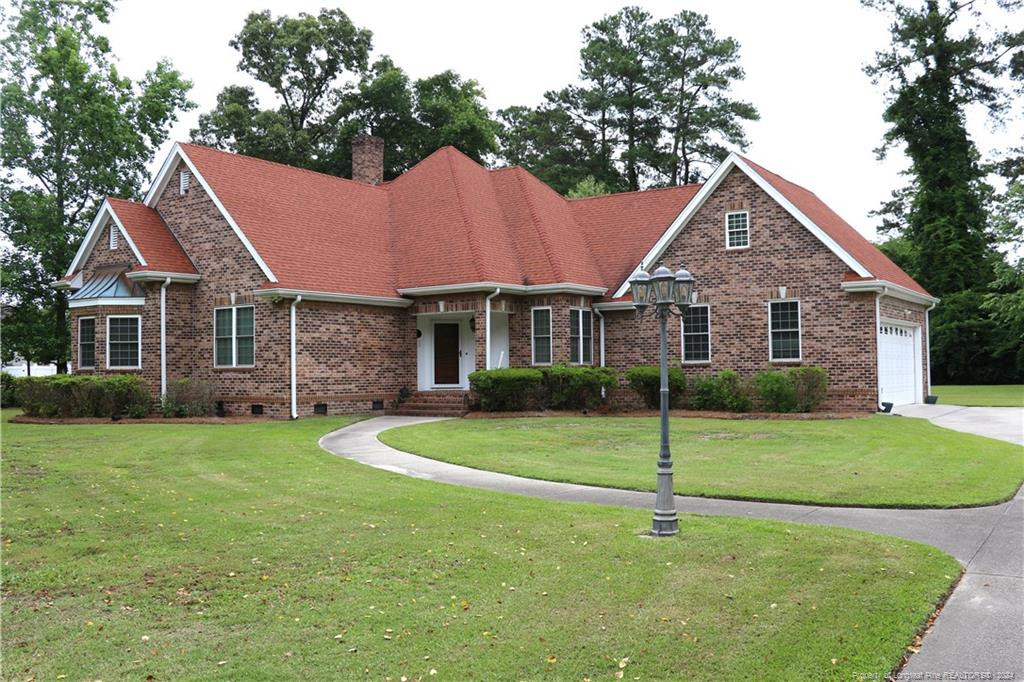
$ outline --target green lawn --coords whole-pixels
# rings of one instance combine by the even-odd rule
[[[675,491],[685,495],[837,505],[918,507],[948,507],[994,503],[1011,497],[1024,479],[1024,449],[1011,444],[939,428],[922,419],[879,416],[859,419],[799,421],[674,418],[670,425],[675,471]],[[464,465],[534,478],[640,490],[654,490],[659,431],[657,418],[594,417],[566,418],[476,419],[438,422],[392,429],[381,434],[381,440],[398,449]]]
[[[932,387],[932,394],[939,396],[939,404],[973,406],[983,406],[1024,407],[1024,384],[1008,384],[1006,385],[949,385]]]
[[[855,673],[887,674],[960,570],[953,558],[925,545],[858,532],[744,519],[682,517],[680,536],[668,540],[643,537],[650,520],[646,511],[543,501],[437,484],[372,469],[325,453],[316,446],[317,437],[349,420],[328,418],[226,426],[152,425],[50,426],[3,424],[3,676],[7,679],[364,679],[371,680],[612,679],[621,669],[624,679],[848,679]]]

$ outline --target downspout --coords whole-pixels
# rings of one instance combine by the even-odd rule
[[[485,298],[485,369],[491,369],[491,300],[500,294],[501,288],[496,286],[496,290]]]
[[[925,396],[931,395],[932,381],[930,347],[930,312],[937,304],[937,302],[933,302],[925,311],[925,331],[924,329],[926,348],[927,378],[928,386]]]
[[[171,278],[167,277],[162,284],[160,290],[160,354],[161,358],[160,362],[161,378],[161,399],[166,398],[167,388],[166,338],[166,291],[171,282]]]
[[[877,292],[875,298],[875,305],[876,321],[875,325],[876,349],[876,404],[880,410],[881,408],[882,399],[881,392],[881,333],[880,329],[881,325],[880,300],[887,292],[887,288],[883,286],[881,292]]]
[[[292,419],[297,419],[297,366],[296,343],[296,305],[302,301],[302,295],[297,295],[290,307],[290,391],[291,407],[290,411]]]
[[[592,310],[597,316],[599,320],[599,331],[600,337],[599,350],[600,366],[605,367],[605,320],[603,314],[597,308],[592,306]],[[602,398],[606,398],[606,389],[602,385],[601,392]]]

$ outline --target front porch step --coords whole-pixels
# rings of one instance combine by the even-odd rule
[[[405,416],[431,416],[460,417],[469,412],[466,403],[468,391],[419,391],[412,394],[394,408],[386,410],[386,414]]]

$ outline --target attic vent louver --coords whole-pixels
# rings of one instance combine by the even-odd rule
[[[180,173],[179,182],[179,195],[185,195],[189,189],[190,175],[190,171],[184,170]]]
[[[110,250],[116,250],[118,247],[118,229],[115,224],[111,223],[110,225],[109,240],[109,246]]]

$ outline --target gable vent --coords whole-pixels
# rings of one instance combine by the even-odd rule
[[[182,170],[180,174],[179,179],[179,195],[185,195],[189,188],[190,176],[190,172],[186,170]]]
[[[118,239],[118,234],[119,230],[115,224],[111,223],[110,225],[109,240],[109,246],[110,250],[116,250],[119,244]]]

